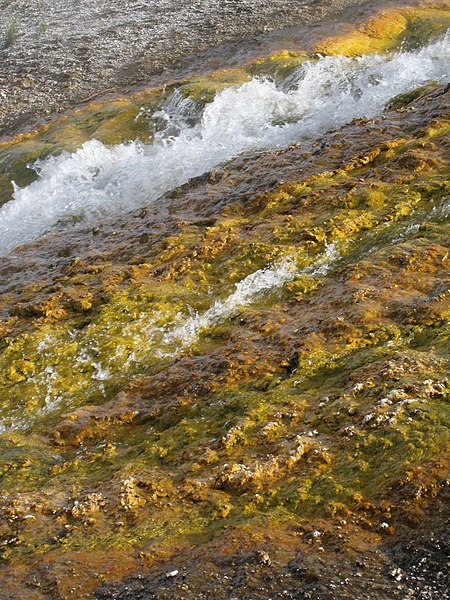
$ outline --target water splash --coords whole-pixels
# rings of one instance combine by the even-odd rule
[[[183,322],[173,328],[164,335],[163,342],[170,345],[174,343],[178,344],[183,348],[190,346],[199,338],[201,332],[233,316],[239,308],[253,303],[266,292],[272,293],[296,277],[296,268],[295,259],[287,258],[270,267],[256,271],[237,283],[235,291],[223,300],[216,301],[213,306],[201,314],[196,314],[187,318],[180,314],[177,318]]]
[[[279,85],[268,79],[257,79],[219,93],[202,111],[189,100],[183,100],[178,93],[154,117],[160,125],[153,144],[146,145],[138,142],[108,147],[95,140],[87,142],[75,153],[66,153],[37,162],[34,167],[40,178],[25,188],[15,187],[14,198],[0,209],[0,253],[4,254],[21,244],[38,238],[51,231],[97,221],[106,215],[118,214],[149,204],[176,187],[245,151],[278,148],[319,136],[357,117],[371,117],[379,113],[392,97],[416,88],[432,80],[442,84],[450,79],[450,37],[447,33],[442,39],[414,52],[398,53],[392,56],[367,56],[359,58],[323,57],[316,61],[303,64],[289,80]]]
[[[77,403],[77,397],[96,394],[105,395],[107,385],[142,372],[150,364],[154,363],[160,366],[167,360],[172,360],[200,339],[202,333],[232,317],[240,308],[252,304],[265,295],[272,294],[283,287],[285,283],[294,279],[297,272],[295,258],[286,258],[268,267],[255,271],[236,284],[234,290],[222,300],[217,300],[206,312],[189,315],[179,312],[170,323],[160,324],[167,319],[158,311],[143,311],[124,325],[108,318],[101,319],[101,326],[88,324],[83,330],[59,331],[57,326],[52,336],[47,334],[37,345],[40,360],[40,370],[26,381],[26,394],[21,387],[16,390],[21,398],[26,397],[29,408],[22,405],[23,399],[13,403],[13,408],[0,406],[0,431],[26,429],[37,419],[45,417],[62,409],[69,410]],[[68,372],[61,372],[59,365],[59,357],[54,348],[70,345],[72,349],[71,366]]]
[[[304,270],[304,275],[316,276],[325,275],[329,273],[335,264],[341,256],[338,246],[336,242],[325,243],[325,249],[322,255],[320,255],[316,261],[311,265]]]

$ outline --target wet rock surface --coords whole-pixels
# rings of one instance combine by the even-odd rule
[[[33,592],[36,598],[94,597],[99,598],[355,598],[445,598],[447,593],[446,480],[448,457],[445,453],[445,403],[448,398],[448,216],[432,218],[447,196],[449,91],[442,87],[415,98],[414,105],[369,121],[360,120],[316,142],[275,153],[238,159],[213,176],[200,177],[168,197],[163,214],[142,211],[104,224],[104,233],[76,232],[77,257],[55,256],[76,234],[58,234],[9,255],[3,265],[5,279],[13,264],[20,268],[22,283],[3,292],[3,381],[30,413],[36,410],[34,434],[28,438],[18,431],[3,435],[2,574],[9,599]],[[64,347],[64,331],[72,328],[100,341],[113,321],[119,323],[118,341],[136,317],[157,304],[174,317],[181,296],[208,285],[251,260],[252,270],[295,250],[310,267],[259,307],[240,309],[230,321],[206,331],[189,349],[137,373],[121,368],[125,377],[75,408],[83,393],[84,369],[93,385],[96,363],[111,358],[115,345],[98,346],[91,361],[72,375],[75,337]],[[41,418],[31,397],[38,373],[50,368],[66,373],[64,381],[54,378],[51,388],[72,398],[66,413]],[[351,244],[328,264],[321,262],[324,241]]]
[[[449,255],[450,91],[436,84],[394,101],[393,109],[374,119],[358,119],[339,130],[282,151],[246,155],[180,187],[152,207],[106,219],[97,226],[56,233],[12,251],[0,264],[0,400],[2,411],[0,442],[0,575],[3,597],[10,599],[179,599],[361,598],[438,600],[448,598],[448,546]]]
[[[240,598],[251,600],[259,598],[276,598],[333,600],[354,598],[413,599],[448,598],[447,560],[449,549],[448,533],[440,521],[426,518],[424,523],[412,533],[398,534],[395,542],[382,543],[382,537],[338,525],[334,527],[320,523],[321,529],[310,531],[293,527],[291,531],[280,533],[275,530],[273,535],[251,540],[259,550],[249,550],[249,540],[235,538],[230,546],[241,546],[234,554],[222,555],[219,549],[206,546],[204,557],[193,560],[183,555],[177,557],[179,569],[165,572],[153,570],[151,574],[129,579],[120,586],[99,590],[94,597],[100,600],[122,598],[137,600],[180,598],[209,598],[214,595],[221,599]],[[442,506],[434,505],[433,509],[442,510]]]

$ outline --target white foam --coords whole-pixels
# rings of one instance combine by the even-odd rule
[[[219,93],[198,118],[199,108],[175,95],[156,117],[166,125],[156,136],[153,144],[145,145],[138,142],[108,147],[95,140],[87,142],[75,153],[67,153],[38,162],[35,167],[39,175],[37,180],[25,188],[15,188],[13,199],[0,209],[0,253],[4,254],[22,243],[34,240],[53,230],[98,221],[104,216],[125,212],[151,203],[168,191],[245,151],[283,147],[334,129],[356,117],[371,117],[381,112],[387,101],[397,94],[411,90],[431,80],[444,83],[450,79],[450,35],[416,52],[358,58],[326,57],[302,65],[288,83],[277,86],[273,81],[257,79]]]
[[[201,332],[233,316],[239,308],[250,305],[258,300],[264,293],[273,292],[280,288],[286,283],[293,280],[296,274],[296,268],[295,261],[290,257],[269,267],[256,271],[237,283],[235,291],[223,300],[219,300],[201,315],[197,313],[187,318],[180,314],[178,318],[181,322],[166,333],[163,338],[163,343],[168,345],[175,343],[180,344],[182,348],[190,346],[198,339]]]
[[[336,244],[326,244],[324,250],[309,266],[298,269],[296,255],[289,256],[250,274],[234,285],[234,289],[222,299],[216,301],[202,313],[189,308],[177,314],[172,323],[161,325],[165,320],[164,314],[157,311],[143,311],[130,318],[128,323],[118,325],[114,319],[104,318],[100,315],[101,329],[98,322],[79,330],[64,331],[56,329],[53,334],[46,334],[37,346],[43,365],[42,369],[30,378],[31,385],[26,396],[40,406],[30,414],[19,405],[3,415],[0,406],[0,433],[29,427],[34,419],[43,417],[61,409],[70,410],[75,397],[88,389],[90,395],[96,393],[105,394],[105,385],[124,376],[132,376],[142,372],[143,366],[155,361],[172,360],[198,341],[209,330],[233,317],[244,307],[252,305],[265,296],[276,292],[299,275],[313,276],[326,275],[340,258]],[[70,343],[74,353],[71,375],[62,375],[58,369],[58,358],[53,349],[64,343]],[[67,384],[67,377],[73,377],[76,382],[74,392],[61,391]],[[100,351],[100,341],[109,340],[110,353]]]
[[[323,253],[317,258],[315,262],[304,270],[303,274],[314,276],[325,275],[330,272],[334,265],[339,259],[341,256],[338,246],[336,242],[329,243],[325,243],[325,249]]]

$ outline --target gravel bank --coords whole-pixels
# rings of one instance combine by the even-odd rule
[[[362,0],[235,0],[154,0],[110,0],[106,2],[91,0],[0,0],[0,138],[30,129],[37,123],[100,94],[122,92],[135,86],[153,84],[156,76],[168,77],[167,69],[186,69],[184,59],[225,43],[208,62],[211,69],[219,67],[232,56],[244,58],[247,47],[261,48],[263,40],[254,37],[246,43],[232,41],[251,36],[265,36],[270,31],[322,21],[328,16],[356,5],[375,6]],[[204,58],[196,65],[201,68]],[[350,18],[358,18],[356,11]]]

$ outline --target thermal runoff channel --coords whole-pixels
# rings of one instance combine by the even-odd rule
[[[355,58],[326,56],[305,62],[285,80],[277,83],[268,78],[255,78],[241,85],[218,92],[211,103],[201,106],[176,90],[160,109],[149,116],[149,128],[159,125],[151,144],[132,142],[109,147],[96,140],[88,141],[74,153],[65,152],[32,164],[39,178],[25,188],[15,187],[13,198],[0,209],[0,253],[5,254],[21,244],[35,240],[52,231],[92,224],[110,215],[119,214],[153,203],[171,190],[244,152],[282,148],[319,136],[359,117],[372,117],[381,113],[389,100],[399,94],[413,90],[429,82],[444,83],[450,78],[450,38],[448,34],[418,50],[387,55],[372,55]]]

